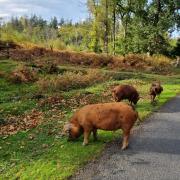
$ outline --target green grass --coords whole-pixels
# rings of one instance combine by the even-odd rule
[[[61,179],[66,177],[70,175],[85,161],[92,158],[100,152],[105,143],[112,139],[112,134],[108,133],[101,134],[101,139],[98,143],[93,143],[91,139],[90,145],[86,147],[82,147],[82,138],[75,142],[66,142],[66,139],[58,138],[52,136],[48,136],[45,130],[48,127],[43,127],[44,129],[37,133],[35,130],[30,132],[35,134],[35,140],[28,140],[28,133],[24,132],[19,133],[15,136],[12,136],[4,140],[1,140],[0,142],[4,144],[0,152],[1,157],[1,161],[0,166],[2,170],[1,179],[10,178],[15,179],[19,177],[22,179]],[[47,144],[48,146],[47,148],[43,148],[43,144]]]
[[[9,83],[8,81],[2,78],[0,78],[0,111],[1,109],[0,114],[1,116],[9,114],[17,115],[19,114],[23,114],[24,112],[24,111],[32,109],[35,107],[35,101],[31,99],[30,99],[36,91],[36,87],[35,85],[23,84],[17,84],[19,85]]]
[[[56,106],[58,112],[56,113],[63,112],[65,116],[56,116],[52,118],[55,113],[52,107],[38,107],[38,100],[32,99],[33,94],[38,92],[37,86],[34,84],[25,84],[17,85],[10,83],[4,78],[0,78],[0,118],[5,118],[10,115],[23,115],[34,108],[44,112],[44,120],[42,124],[35,128],[30,130],[20,132],[14,135],[8,136],[2,136],[0,139],[0,179],[64,179],[72,175],[78,168],[82,166],[90,160],[97,157],[101,153],[107,142],[120,137],[121,131],[114,132],[99,131],[99,141],[93,143],[92,136],[89,145],[85,147],[82,146],[82,137],[74,142],[67,142],[66,138],[60,136],[59,134],[65,121],[67,121],[72,114],[74,109],[77,109],[84,104],[102,102],[108,102],[112,101],[110,90],[111,86],[124,83],[133,84],[138,90],[143,98],[138,102],[137,109],[142,119],[143,119],[156,110],[170,99],[180,92],[180,75],[167,76],[163,75],[144,74],[140,73],[118,72],[107,71],[105,72],[111,74],[112,78],[111,80],[97,84],[84,88],[61,92],[56,96],[61,95],[67,103]],[[155,104],[150,104],[150,100],[147,95],[151,81],[155,80],[160,79],[164,87],[164,91]],[[0,61],[0,70],[4,70],[7,74],[13,70],[18,63],[11,61],[5,61]],[[54,95],[53,92],[50,94],[46,94],[46,96]],[[33,136],[33,139],[28,137]],[[85,99],[83,102],[79,101]]]
[[[0,60],[0,71],[2,71],[8,73],[12,71],[18,64],[22,64],[19,62],[17,62],[9,60]]]

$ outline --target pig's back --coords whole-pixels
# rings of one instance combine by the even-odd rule
[[[135,113],[135,112],[132,108],[132,107],[124,103],[118,102],[120,103],[109,103],[99,104],[89,105],[85,106],[79,110],[78,115],[79,123],[82,124],[90,124],[97,128],[107,130],[115,130],[121,128],[122,124],[135,122],[134,121],[136,120]]]

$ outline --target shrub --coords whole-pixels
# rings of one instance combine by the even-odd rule
[[[28,83],[37,81],[38,79],[36,71],[31,68],[29,68],[25,66],[19,66],[18,68],[13,71],[10,75],[8,79],[12,82],[15,83]]]
[[[146,61],[149,62],[152,68],[151,67],[151,71],[156,72],[166,72],[170,71],[172,65],[171,64],[171,60],[167,57],[163,55],[154,55],[150,57],[146,57]]]
[[[66,72],[62,75],[59,75],[47,77],[41,79],[37,82],[39,87],[40,87],[40,90],[45,91],[60,91],[58,90],[66,91],[72,89],[74,89],[86,87],[95,83],[105,81],[103,80],[107,79],[104,74],[99,71],[95,70],[88,70],[85,74],[81,72],[76,73],[72,72]]]
[[[29,66],[36,69],[37,71],[50,74],[58,73],[59,71],[58,65],[57,65],[53,59],[47,58],[43,58],[45,59],[38,59],[30,63],[28,63],[28,67]]]
[[[1,71],[0,72],[0,78],[3,78],[5,75],[5,73]]]
[[[37,47],[35,47],[31,49],[20,49],[12,51],[11,50],[10,56],[12,59],[24,61],[29,62],[34,62],[38,59],[43,61],[47,57],[57,64],[71,64],[87,66],[96,67],[103,67],[114,68],[124,70],[135,70],[152,71],[156,72],[159,71],[163,72],[164,67],[166,72],[170,67],[170,59],[162,55],[147,56],[146,54],[129,54],[124,57],[125,56],[112,56],[103,54],[89,53],[85,52],[63,51],[52,51],[48,49]]]
[[[153,55],[152,60],[154,66],[169,66],[171,62],[171,60],[167,57],[163,55]]]
[[[45,62],[47,63],[43,63],[41,69],[43,71],[46,73],[51,74],[57,73],[59,70],[57,64],[53,62]]]
[[[48,43],[52,45],[55,49],[64,50],[66,49],[66,46],[61,40],[57,39],[56,40],[52,40],[48,42]]]

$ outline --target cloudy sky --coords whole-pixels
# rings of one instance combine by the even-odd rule
[[[64,19],[72,19],[74,23],[75,22],[85,19],[88,15],[87,9],[86,6],[86,0],[0,0],[0,17],[2,17],[6,19],[12,16],[30,15],[34,14],[39,15],[48,20],[55,15],[59,20],[62,16]]]

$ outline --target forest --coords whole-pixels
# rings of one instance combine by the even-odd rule
[[[0,17],[0,39],[13,41],[24,45],[27,47],[31,47],[35,44],[43,47],[64,50],[83,51],[101,53],[105,53],[113,55],[123,55],[131,53],[141,54],[145,53],[154,54],[161,54],[174,57],[179,55],[179,41],[178,39],[180,23],[180,2],[177,0],[154,0],[150,1],[146,0],[87,0],[86,4],[89,12],[89,16],[87,19],[80,22],[73,23],[72,20],[65,20],[64,18],[52,17],[49,22],[41,17],[35,15],[18,17],[12,17],[9,21],[5,21]]]

